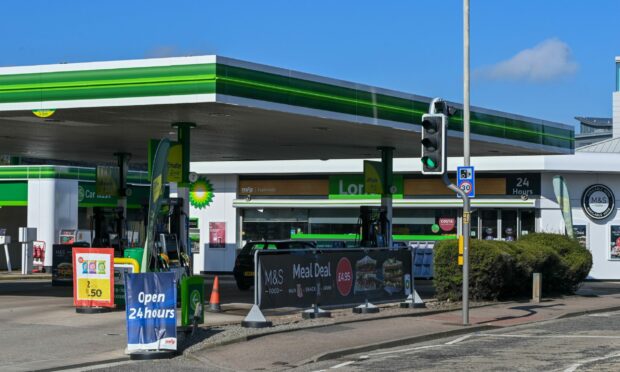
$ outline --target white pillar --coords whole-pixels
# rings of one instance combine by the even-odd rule
[[[37,237],[39,241],[45,241],[46,247],[44,262],[44,266],[48,267],[52,265],[52,245],[57,243],[60,229],[78,229],[78,180],[44,179],[32,179],[28,181],[28,208],[27,227],[32,227],[37,228]]]

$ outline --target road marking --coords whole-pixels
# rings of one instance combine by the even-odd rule
[[[429,345],[412,348],[402,349],[382,352],[369,354],[368,356],[375,356],[389,354],[402,352],[406,352],[410,351],[419,350],[444,346],[444,345],[439,344],[441,345]]]
[[[351,364],[355,362],[356,361],[346,361],[348,362],[344,362],[331,367],[329,368],[331,369],[335,369],[343,367]]]
[[[594,362],[613,358],[618,357],[620,357],[620,353],[616,352],[602,357],[593,358],[586,360],[583,361],[579,363],[575,363],[563,371],[566,372],[573,372],[577,370],[580,366]]]
[[[539,335],[517,334],[488,334],[482,333],[473,336],[484,337],[495,337],[518,338],[586,338],[607,339],[620,339],[620,336],[598,335]]]
[[[445,343],[445,345],[450,345],[455,344],[471,337],[473,335],[466,335],[451,341]]]
[[[613,315],[617,315],[617,312],[608,312],[606,313],[602,313],[588,314],[588,316],[593,317],[609,317]]]

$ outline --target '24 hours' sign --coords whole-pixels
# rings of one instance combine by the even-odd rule
[[[540,195],[541,191],[541,179],[540,174],[523,174],[511,174],[506,176],[506,195],[528,196]]]

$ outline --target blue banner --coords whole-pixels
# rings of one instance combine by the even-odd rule
[[[128,351],[143,350],[177,350],[176,325],[176,309],[177,285],[174,273],[168,272],[150,273],[129,274],[125,276],[126,300],[126,312],[128,343]]]

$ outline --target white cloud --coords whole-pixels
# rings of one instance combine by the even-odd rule
[[[494,65],[480,68],[474,72],[474,76],[492,80],[524,80],[534,82],[548,81],[560,78],[575,73],[578,68],[578,63],[573,60],[569,46],[562,41],[556,38],[550,38],[533,47],[521,51],[508,60],[502,61]]]

